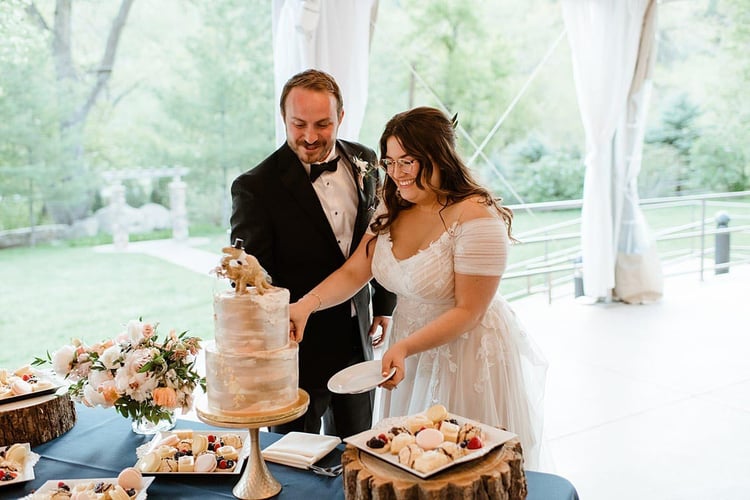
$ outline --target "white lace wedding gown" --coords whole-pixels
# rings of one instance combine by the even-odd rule
[[[498,293],[478,325],[449,343],[406,358],[406,377],[394,391],[383,391],[379,410],[381,418],[419,413],[436,403],[444,404],[450,412],[491,425],[502,427],[518,435],[524,449],[525,469],[537,469],[543,420],[542,407],[547,363],[519,322],[510,306]],[[397,305],[393,314],[392,327],[386,342],[386,348],[433,320],[454,305],[454,271],[461,274],[501,276],[505,268],[508,242],[504,223],[498,218],[480,218],[453,225],[426,249],[402,261],[393,256],[389,234],[378,235],[372,263],[373,276],[386,288],[397,294]]]

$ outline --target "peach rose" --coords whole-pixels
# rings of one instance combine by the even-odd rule
[[[147,323],[143,325],[143,334],[145,338],[149,338],[153,335],[155,330],[152,324]]]
[[[174,389],[170,387],[159,387],[154,389],[152,393],[153,400],[156,405],[172,409],[177,407],[177,395]]]

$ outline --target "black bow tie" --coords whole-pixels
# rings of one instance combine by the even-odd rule
[[[335,172],[337,168],[337,162],[339,161],[339,157],[334,158],[334,159],[324,163],[312,164],[310,166],[310,181],[313,182],[325,171]]]

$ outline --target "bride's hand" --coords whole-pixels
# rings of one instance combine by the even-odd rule
[[[298,343],[302,341],[304,334],[304,330],[309,314],[304,306],[299,301],[289,305],[289,314],[290,322],[289,327],[290,329],[289,334],[290,340],[294,341]]]
[[[405,364],[406,350],[402,342],[398,342],[384,353],[381,363],[382,373],[383,376],[387,376],[394,367],[396,368],[395,374],[380,386],[389,390],[395,389],[398,384],[405,378]]]
[[[305,326],[310,315],[321,307],[321,301],[318,295],[312,292],[310,292],[299,299],[297,302],[290,304],[289,310],[290,324],[290,339],[299,343],[303,338]]]

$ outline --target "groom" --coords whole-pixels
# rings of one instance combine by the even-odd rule
[[[237,178],[232,185],[231,244],[238,238],[243,240],[246,252],[255,256],[271,277],[273,285],[290,289],[291,301],[296,301],[344,263],[359,243],[376,208],[378,179],[375,152],[359,144],[337,139],[337,132],[344,115],[343,102],[338,85],[329,74],[315,70],[307,70],[292,77],[283,88],[280,101],[281,113],[286,129],[286,143],[255,167]],[[323,416],[326,434],[346,437],[371,428],[374,391],[356,395],[335,395],[327,389],[327,379],[343,368],[373,358],[373,339],[382,342],[396,298],[373,281],[374,294],[372,304],[374,319],[370,320],[370,286],[363,288],[350,301],[312,315],[306,327],[304,340],[299,349],[299,385],[311,396],[307,414],[292,422],[271,429],[275,432],[301,431],[319,433]]]

